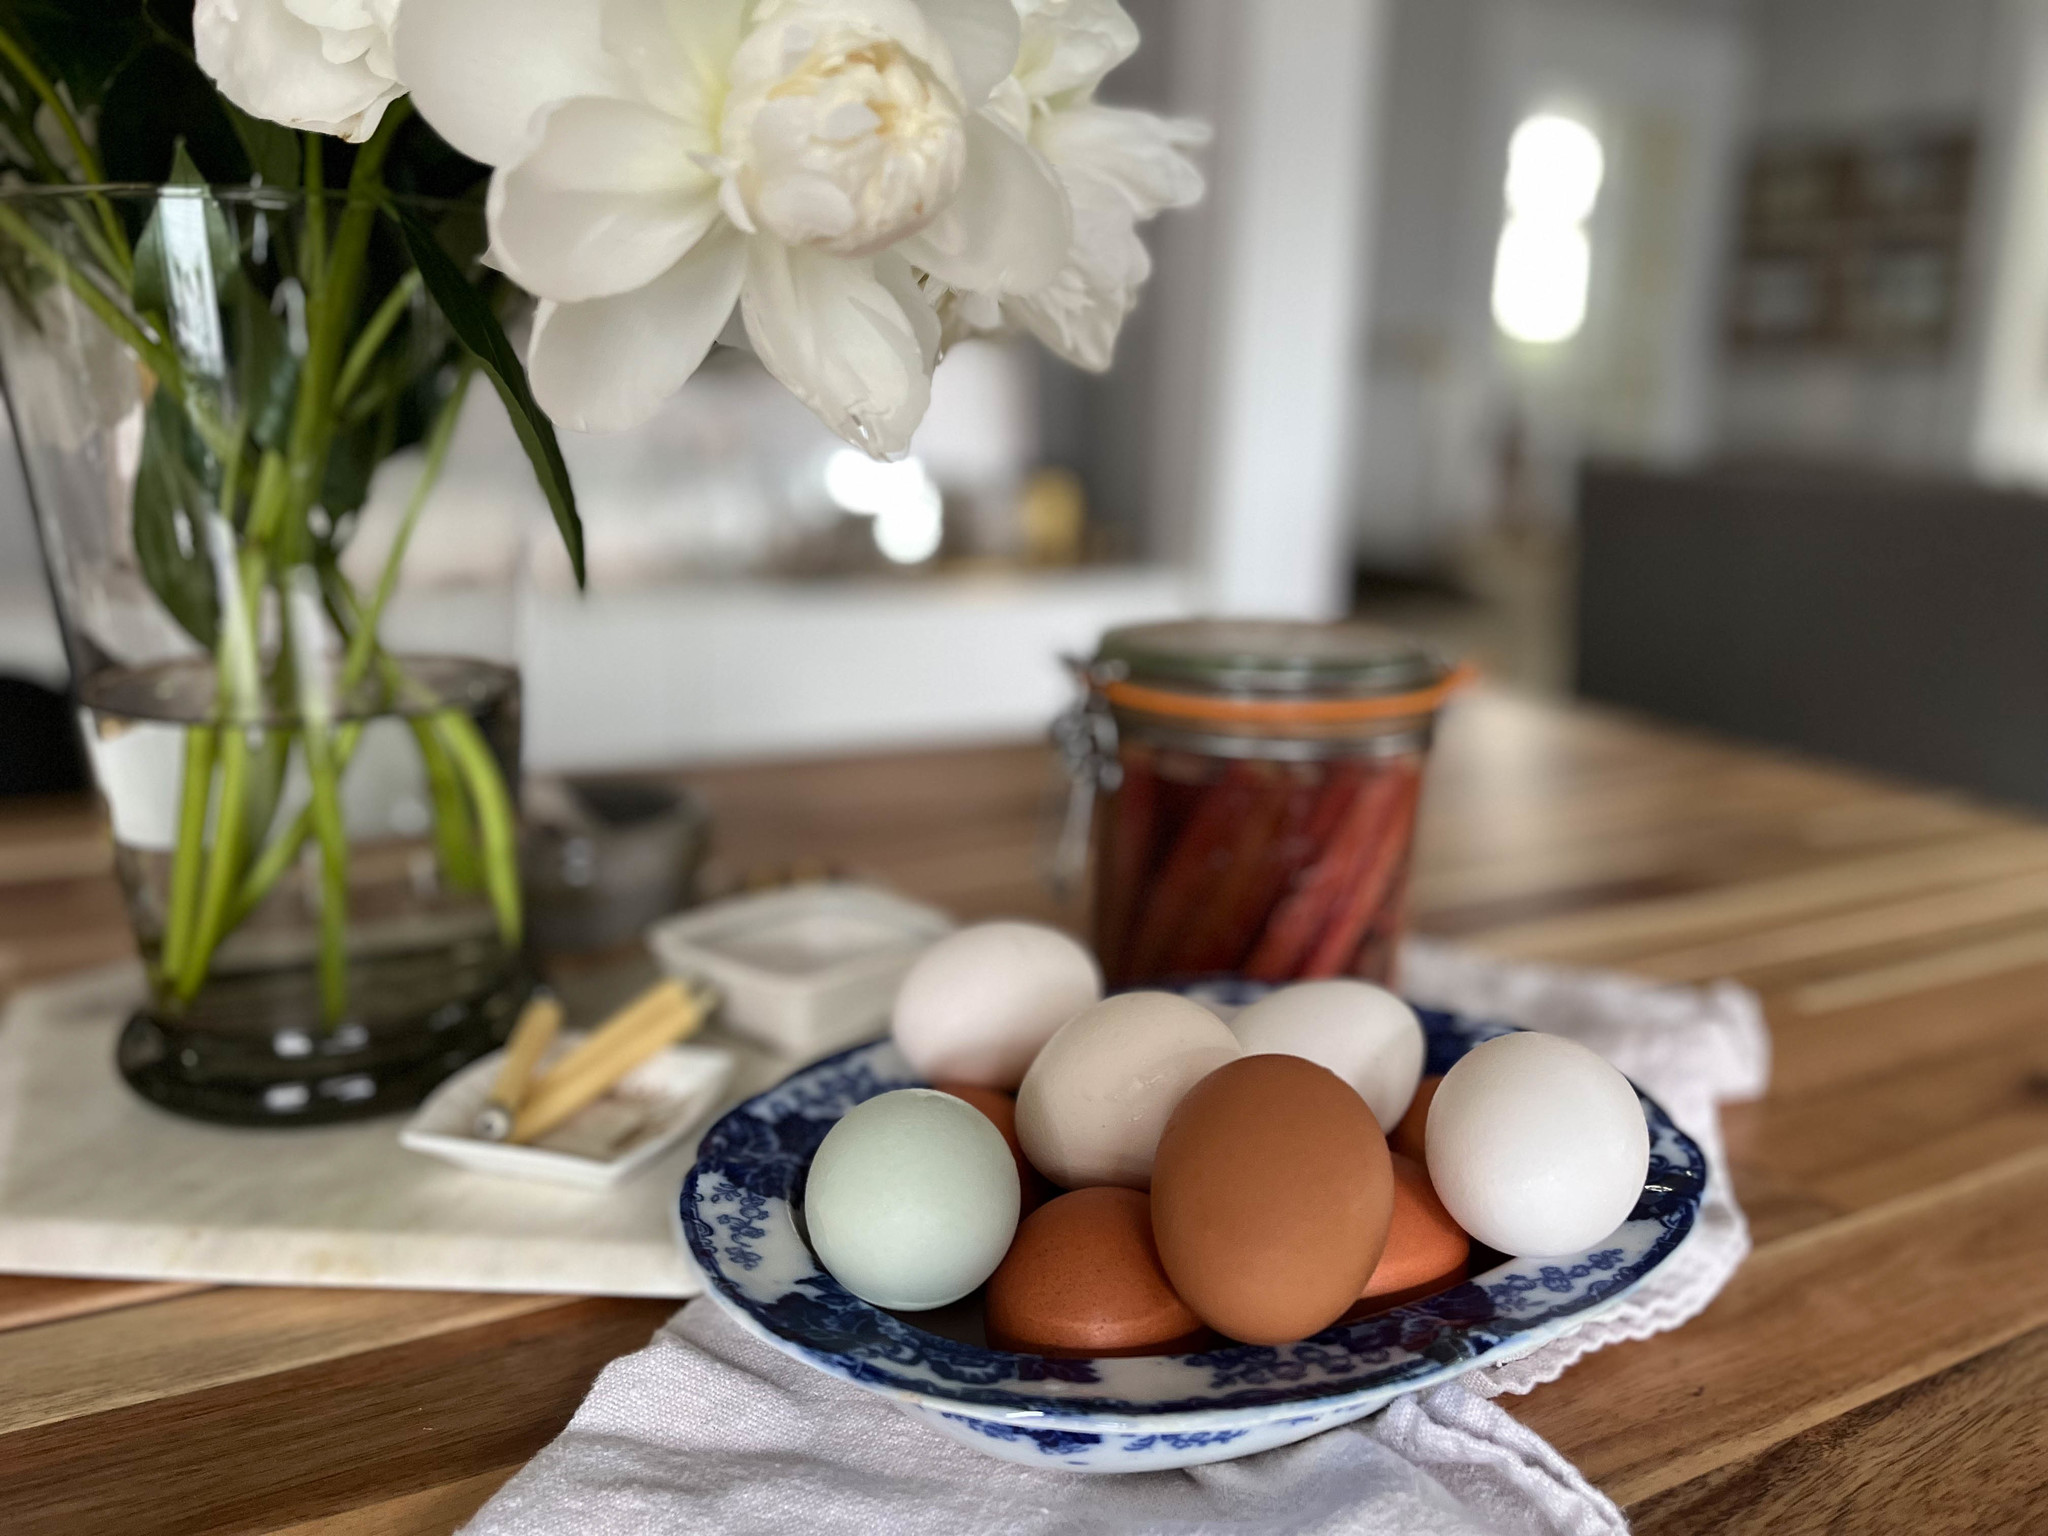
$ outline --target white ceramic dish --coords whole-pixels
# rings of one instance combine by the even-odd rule
[[[637,1067],[594,1104],[533,1145],[514,1145],[483,1140],[471,1134],[476,1115],[487,1103],[503,1052],[484,1057],[444,1082],[422,1104],[400,1133],[401,1145],[479,1173],[595,1189],[613,1186],[651,1163],[708,1120],[721,1101],[736,1065],[730,1052],[705,1046],[675,1046]],[[543,1069],[582,1037],[573,1034],[557,1042],[543,1062]]]
[[[648,947],[665,970],[676,978],[707,980],[721,992],[723,1024],[790,1057],[810,1058],[870,1037],[885,1026],[898,984],[920,953],[954,928],[945,914],[872,887],[828,882],[719,901],[658,923],[647,934]]]

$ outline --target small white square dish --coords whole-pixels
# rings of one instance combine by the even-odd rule
[[[955,926],[943,913],[874,888],[848,883],[822,883],[727,899],[667,919],[648,930],[647,943],[660,966],[676,979],[708,981],[722,994],[722,1023],[790,1057],[813,1058],[867,1038],[885,1027],[898,985],[916,957]]]
[[[531,1145],[487,1141],[472,1134],[476,1116],[488,1101],[503,1053],[499,1051],[476,1061],[443,1083],[424,1101],[399,1134],[401,1145],[479,1173],[595,1189],[613,1186],[648,1165],[706,1122],[722,1100],[736,1066],[731,1052],[708,1047],[685,1045],[672,1047],[635,1068],[595,1102]],[[573,1034],[558,1041],[541,1063],[542,1072],[582,1037]]]

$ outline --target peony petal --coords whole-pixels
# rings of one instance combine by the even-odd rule
[[[644,422],[692,376],[732,315],[746,270],[746,238],[726,226],[698,244],[684,259],[646,287],[612,297],[568,304],[543,303],[537,315],[529,356],[531,380],[537,400],[555,422],[578,431],[622,431]]]
[[[589,96],[632,95],[627,71],[602,48],[597,7],[578,0],[404,0],[395,29],[395,55],[399,77],[411,88],[416,106],[431,125],[459,151],[493,166],[509,165],[525,150],[536,113],[559,100]]]
[[[1060,175],[1073,210],[1073,242],[1059,276],[1039,290],[1005,301],[1004,312],[1061,356],[1088,370],[1103,371],[1111,365],[1117,336],[1151,270],[1151,260],[1136,226],[1166,208],[1197,202],[1204,191],[1201,173],[1180,151],[1208,139],[1204,125],[1089,104],[1051,113],[1042,120],[1036,139]]]
[[[373,134],[387,106],[404,91],[394,80],[375,72],[361,56],[339,63],[328,60],[322,30],[290,12],[283,0],[200,0],[192,15],[196,61],[230,101],[251,115],[290,127],[340,136],[358,143]]]
[[[768,370],[842,438],[878,458],[902,457],[930,402],[930,379],[920,327],[906,303],[877,277],[875,260],[842,258],[758,236],[748,242],[748,268],[741,303],[752,348]]]
[[[1202,122],[1162,118],[1146,112],[1091,104],[1047,116],[1034,140],[1068,184],[1078,177],[1113,185],[1129,200],[1138,218],[1147,220],[1167,208],[1191,206],[1205,193],[1202,173],[1182,151],[1208,143],[1210,131]]]
[[[603,0],[601,31],[605,47],[627,67],[641,96],[670,114],[700,127],[707,137],[716,139],[715,115],[724,94],[730,61],[747,27],[747,0]]]
[[[1015,58],[1015,17],[1000,14],[1011,9],[1007,0],[840,0],[755,0],[744,48],[772,78],[781,78],[786,49],[801,57],[819,33],[850,25],[873,37],[890,39],[924,64],[946,89],[964,101],[968,96],[953,49],[956,41],[967,50],[969,63],[982,73],[1001,61],[1001,73],[981,82],[974,99],[976,105],[1009,70]],[[998,34],[1007,27],[1010,43],[1005,53]]]
[[[1072,229],[1065,191],[1046,160],[985,114],[968,123],[968,162],[961,190],[952,203],[926,228],[897,247],[910,261],[953,289],[1026,294],[1052,280],[1066,258]]]
[[[1117,0],[1018,0],[1023,17],[1022,37],[1016,74],[1034,101],[1074,94],[1084,96],[1094,90],[1108,73],[1132,56],[1139,44],[1138,28]]]
[[[494,175],[488,204],[493,256],[507,274],[535,295],[564,303],[593,299],[642,288],[673,266],[719,219],[717,180],[691,158],[708,147],[685,124],[647,104],[603,98],[580,98],[544,109],[538,120],[539,137],[525,157]]]
[[[918,0],[932,27],[942,36],[951,54],[966,108],[970,111],[978,110],[1000,83],[1009,78],[1019,59],[1020,21],[1012,0]]]
[[[1112,365],[1117,336],[1152,268],[1149,255],[1136,230],[1137,218],[1128,200],[1108,182],[1069,179],[1075,217],[1075,239],[1067,263],[1052,282],[1026,296],[1010,298],[1003,303],[1003,313],[1028,330],[1056,354],[1086,371],[1103,372]]]
[[[897,301],[911,325],[928,372],[935,368],[943,353],[944,333],[942,321],[919,285],[916,273],[906,259],[892,252],[886,252],[874,258],[875,277]]]

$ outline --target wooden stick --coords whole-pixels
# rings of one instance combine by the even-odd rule
[[[672,980],[660,983],[637,996],[550,1067],[543,1080],[580,1071],[590,1061],[606,1054],[618,1040],[633,1036],[652,1022],[690,1005],[691,993],[680,983]]]
[[[635,1068],[698,1030],[710,1010],[709,994],[691,992],[676,983],[666,983],[632,1005],[578,1047],[539,1080],[516,1119],[510,1138],[514,1143],[530,1142],[544,1135],[600,1097]]]
[[[509,1039],[499,1071],[486,1104],[477,1117],[475,1134],[493,1141],[506,1139],[531,1087],[535,1067],[557,1035],[564,1017],[562,1006],[552,993],[541,989],[525,1006]]]

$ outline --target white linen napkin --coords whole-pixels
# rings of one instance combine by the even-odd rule
[[[641,1351],[609,1365],[567,1429],[480,1512],[463,1536],[658,1536],[664,1532],[961,1533],[1116,1532],[1411,1536],[1603,1536],[1628,1530],[1621,1512],[1550,1446],[1487,1399],[1552,1380],[1591,1350],[1679,1326],[1710,1301],[1748,1252],[1747,1227],[1727,1181],[1717,1104],[1761,1093],[1768,1073],[1768,1037],[1754,996],[1727,983],[1704,990],[1659,987],[1617,976],[1496,962],[1419,940],[1404,954],[1403,989],[1421,1003],[1572,1036],[1601,1051],[1659,1100],[1707,1153],[1712,1168],[1699,1224],[1683,1248],[1617,1311],[1526,1357],[1399,1400],[1372,1418],[1259,1456],[1184,1471],[1104,1476],[1046,1471],[999,1461],[923,1429],[880,1398],[825,1376],[751,1339],[707,1300],[689,1304]]]

